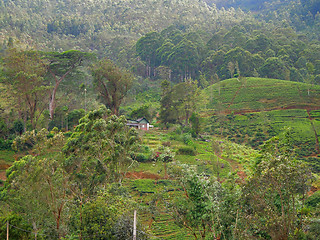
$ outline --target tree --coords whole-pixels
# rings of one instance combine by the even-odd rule
[[[82,206],[86,203],[94,199],[99,190],[105,190],[107,184],[118,181],[120,184],[122,179],[130,167],[134,166],[135,161],[132,159],[138,138],[136,129],[126,127],[126,120],[123,116],[119,117],[112,115],[110,110],[103,108],[90,112],[80,120],[78,125],[62,150],[66,156],[64,165],[69,177],[69,181],[71,185],[70,189],[71,193],[78,202],[80,217],[80,225],[83,226]],[[82,232],[80,232],[80,238],[82,238]]]
[[[289,75],[290,73],[285,64],[280,58],[274,57],[269,57],[265,62],[260,68],[259,71],[260,76],[263,77],[272,78],[277,79],[288,80]]]
[[[111,110],[113,114],[118,115],[119,113],[119,108],[122,102],[128,91],[131,87],[133,80],[132,76],[127,70],[122,70],[114,64],[109,60],[106,59],[99,62],[92,67],[92,72],[94,80],[94,84],[96,88],[100,95],[101,99],[106,106]]]
[[[34,135],[35,144],[32,151],[35,156],[28,155],[17,161],[7,170],[7,180],[5,184],[6,194],[6,200],[13,211],[21,216],[33,226],[33,230],[36,238],[40,231],[43,233],[51,229],[49,233],[57,238],[59,238],[66,234],[67,228],[67,219],[69,218],[68,203],[69,198],[68,191],[69,185],[66,173],[62,166],[63,162],[63,157],[61,149],[65,142],[63,133],[57,133],[52,137],[48,137],[48,131],[43,129]]]
[[[124,190],[124,188],[117,184],[111,184],[104,193],[100,193],[96,198],[87,203],[83,207],[83,225],[81,226],[83,229],[83,233],[86,239],[120,239],[118,240],[127,239],[132,239],[133,235],[133,211],[137,206],[135,202],[129,197],[125,191],[121,194],[118,193]],[[142,232],[142,227],[139,223],[137,226],[137,239],[148,239],[145,233]],[[118,192],[114,192],[113,188],[117,188]]]
[[[311,62],[307,62],[306,65],[307,73],[308,73],[306,77],[305,75],[304,82],[307,83],[308,89],[308,97],[310,94],[310,85],[313,84],[314,84],[314,80],[315,78],[314,74],[315,70],[314,66]]]
[[[185,228],[190,232],[195,239],[232,239],[234,225],[236,224],[238,204],[237,203],[240,193],[239,189],[233,180],[229,179],[223,187],[215,178],[210,178],[198,173],[195,168],[184,164],[176,164],[171,166],[171,176],[175,177],[183,192],[180,196],[174,199],[170,209],[176,223]]]
[[[189,125],[189,119],[193,112],[196,110],[197,106],[196,102],[198,102],[200,98],[200,91],[197,85],[197,81],[188,80],[190,81],[180,83],[176,85],[170,89],[168,86],[164,86],[163,91],[163,96],[161,100],[160,118],[163,123],[173,123],[177,122],[182,124],[183,120],[185,121],[185,125]]]
[[[15,96],[19,113],[19,118],[24,120],[26,129],[27,121],[29,118],[33,129],[35,129],[38,121],[43,111],[45,110],[45,106],[48,99],[48,93],[50,88],[45,84],[44,77],[47,71],[48,63],[42,59],[40,53],[36,51],[23,51],[15,49],[9,49],[7,55],[4,60],[6,79],[7,83],[11,85],[13,89],[12,95]]]
[[[168,178],[167,171],[167,163],[172,162],[174,160],[175,154],[170,150],[171,149],[167,147],[165,148],[164,148],[162,152],[158,155],[157,160],[161,162],[163,162],[164,166],[164,177],[167,178]]]
[[[82,65],[85,60],[92,59],[93,55],[88,53],[82,52],[75,50],[70,50],[62,53],[54,52],[46,53],[44,58],[48,59],[49,63],[48,71],[54,80],[53,86],[50,98],[49,107],[50,119],[53,120],[54,113],[56,106],[56,96],[58,88],[62,81],[63,81],[73,72],[80,66]]]
[[[168,57],[168,61],[173,68],[173,69],[179,73],[180,73],[181,79],[181,80],[190,78],[194,76],[195,74],[195,70],[198,64],[199,64],[199,60],[200,58],[199,53],[194,43],[186,39],[181,40],[174,48],[173,48],[171,53]]]
[[[126,120],[124,116],[119,117],[112,115],[110,110],[103,107],[91,112],[81,119],[73,134],[68,140],[63,150],[67,158],[65,164],[66,169],[70,176],[70,181],[74,181],[75,190],[81,190],[81,196],[88,198],[96,193],[100,187],[104,186],[105,183],[118,181],[120,182],[128,170],[135,163],[132,158],[138,139],[136,129],[126,127]]]
[[[283,138],[274,137],[265,143],[260,153],[260,157],[257,160],[253,175],[248,180],[243,187],[243,222],[245,230],[243,234],[242,238],[249,238],[254,237],[260,239],[272,238],[273,239],[289,239],[303,229],[303,217],[304,200],[306,199],[311,177],[310,171],[307,166],[294,159],[290,139],[287,132]]]
[[[151,75],[151,70],[158,66],[160,62],[160,60],[158,57],[157,53],[157,49],[161,46],[162,42],[162,40],[160,34],[155,32],[152,32],[147,34],[143,37],[138,40],[136,44],[136,50],[139,55],[143,61],[145,61],[147,65],[147,76],[150,77]]]

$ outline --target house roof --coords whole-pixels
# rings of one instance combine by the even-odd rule
[[[149,122],[146,118],[143,117],[136,120],[138,123],[139,123],[143,121],[143,119],[146,123],[150,123]]]

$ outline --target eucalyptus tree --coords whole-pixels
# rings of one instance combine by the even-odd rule
[[[101,99],[104,104],[111,110],[113,114],[118,115],[120,106],[129,89],[131,88],[133,80],[133,75],[126,70],[121,69],[109,60],[105,59],[100,61],[91,67],[95,87],[99,93]]]
[[[16,99],[16,104],[20,119],[24,119],[26,129],[27,121],[29,118],[33,129],[35,129],[39,119],[44,110],[45,110],[48,99],[48,95],[50,88],[45,82],[44,77],[47,72],[48,62],[41,58],[41,54],[37,51],[30,50],[26,51],[10,48],[4,60],[4,70],[6,78],[6,83],[10,85],[12,89],[11,95]]]
[[[170,210],[175,222],[180,226],[186,229],[194,239],[234,239],[233,236],[235,231],[239,207],[238,200],[240,196],[240,189],[235,183],[231,176],[223,185],[216,179],[197,172],[195,166],[189,166],[185,164],[171,164],[170,172],[170,176],[174,178],[184,193],[176,197],[169,206]]]
[[[86,62],[84,61],[92,60],[94,57],[94,55],[89,53],[77,51],[78,50],[70,50],[61,53],[57,52],[53,52],[45,53],[45,57],[49,62],[48,71],[50,75],[53,79],[52,88],[50,97],[49,106],[50,119],[53,120],[54,112],[56,108],[56,99],[57,91],[61,83],[81,66]]]
[[[189,125],[189,118],[191,117],[192,113],[196,111],[197,107],[196,103],[201,99],[200,94],[200,90],[197,85],[197,81],[188,80],[187,82],[183,82],[175,85],[174,87],[170,88],[164,80],[163,85],[163,95],[161,100],[160,115],[160,120],[164,123],[178,123],[182,124]]]
[[[107,183],[114,182],[121,182],[126,173],[135,163],[133,159],[133,152],[137,145],[138,137],[136,129],[126,127],[126,120],[124,116],[118,117],[102,106],[100,109],[90,112],[80,120],[78,125],[62,150],[66,155],[65,168],[70,175],[70,180],[75,185],[71,190],[80,195],[88,199],[96,193],[99,189],[104,187]]]
[[[70,205],[69,184],[67,174],[63,167],[63,161],[64,157],[60,150],[65,143],[65,139],[63,133],[55,133],[52,137],[48,137],[49,133],[46,129],[43,129],[36,133],[34,131],[18,141],[13,141],[17,148],[21,149],[21,146],[31,141],[34,142],[33,149],[29,150],[34,156],[28,155],[16,161],[7,171],[7,180],[4,187],[4,201],[6,201],[12,211],[20,216],[32,226],[35,237],[51,233],[52,239],[58,239],[65,235],[68,231],[68,220],[70,216]]]

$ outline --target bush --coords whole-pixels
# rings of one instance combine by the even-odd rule
[[[162,142],[162,146],[166,147],[170,147],[171,146],[171,142],[169,141],[165,142]]]
[[[12,140],[8,140],[0,139],[0,150],[12,150],[12,146],[11,148],[13,142]]]
[[[317,191],[306,200],[306,204],[309,208],[310,207],[316,208],[318,204],[319,207],[320,205],[320,191]]]
[[[150,156],[146,154],[141,153],[137,153],[135,157],[135,160],[142,163],[145,162],[151,161],[150,160]]]
[[[183,135],[182,139],[184,143],[188,145],[192,144],[192,137],[191,133],[187,133],[183,134]]]
[[[196,150],[195,152],[194,148],[190,147],[182,147],[178,149],[178,154],[183,155],[188,155],[195,156],[196,154]]]

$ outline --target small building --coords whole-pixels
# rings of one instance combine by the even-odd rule
[[[127,122],[127,126],[132,127],[139,129],[145,130],[149,130],[150,127],[149,122],[147,119],[143,117],[144,118],[140,118],[136,120],[128,120]]]

